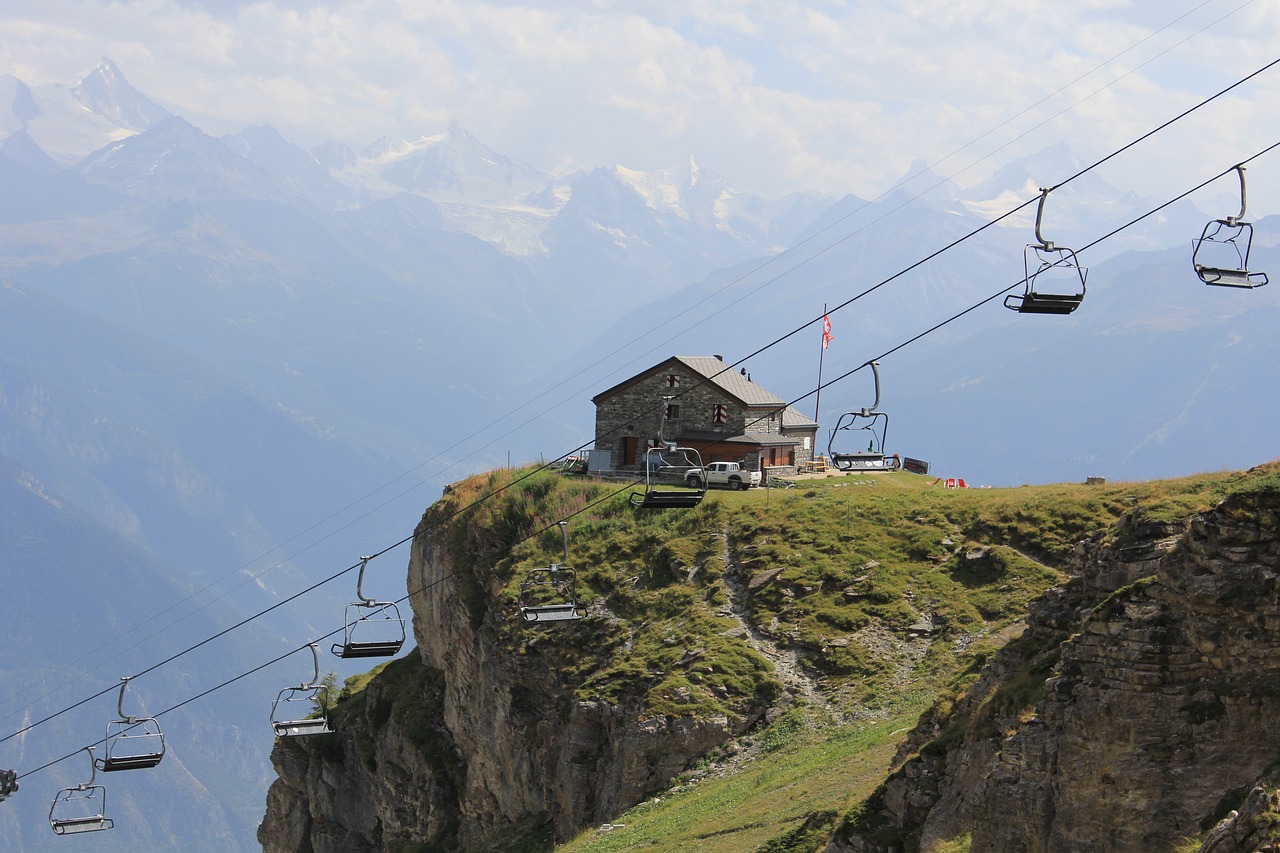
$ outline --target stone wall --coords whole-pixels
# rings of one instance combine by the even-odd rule
[[[768,407],[743,407],[713,383],[677,362],[672,363],[620,389],[598,402],[596,412],[595,448],[611,450],[614,468],[642,466],[644,453],[651,442],[660,438],[669,441],[692,434],[761,438],[779,435],[797,440],[793,464],[789,472],[794,474],[794,466],[808,463],[813,458],[813,449],[803,449],[803,437],[813,431],[782,430],[782,410]],[[761,454],[755,446],[735,443],[716,443],[713,439],[687,442],[703,452],[704,462],[716,460],[739,461],[750,470],[761,470]],[[678,410],[678,416],[664,421],[662,400],[668,396],[673,397],[672,403]],[[724,424],[714,420],[714,406],[724,405],[727,419]],[[626,459],[627,437],[634,438],[635,453]],[[679,386],[669,385],[669,376],[678,376]]]
[[[612,450],[615,468],[642,465],[644,453],[649,441],[661,437],[669,441],[684,432],[717,433],[726,437],[741,434],[746,426],[746,412],[721,390],[698,373],[675,362],[617,391],[596,404],[596,448]],[[679,418],[663,422],[663,396],[677,396],[672,405],[679,406]],[[630,459],[624,458],[623,448],[627,436],[636,438],[637,454]],[[728,421],[718,425],[713,418],[714,404],[726,405]],[[671,375],[679,377],[679,386],[671,387],[666,378]]]

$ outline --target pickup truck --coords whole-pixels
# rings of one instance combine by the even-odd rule
[[[759,486],[761,482],[761,474],[757,471],[743,470],[737,462],[714,462],[701,469],[694,469],[686,473],[686,481],[690,487],[700,488],[705,477],[707,487],[723,487],[733,490],[747,489],[753,486]]]

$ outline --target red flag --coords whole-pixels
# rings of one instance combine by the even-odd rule
[[[822,348],[825,350],[832,339],[831,329],[832,327],[827,315],[824,314],[823,321]]]

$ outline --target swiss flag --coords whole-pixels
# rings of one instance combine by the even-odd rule
[[[823,321],[822,348],[825,350],[833,337],[831,333],[832,327],[827,315],[824,314]]]

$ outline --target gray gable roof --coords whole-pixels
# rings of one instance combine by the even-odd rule
[[[782,423],[783,427],[788,429],[797,428],[815,428],[821,425],[801,413],[791,406],[789,406],[783,411]]]
[[[785,402],[766,389],[750,380],[737,370],[727,368],[727,364],[715,356],[676,356],[675,360],[701,375],[749,407],[758,406],[783,406]]]
[[[766,389],[750,380],[738,370],[732,369],[721,359],[715,356],[674,356],[594,396],[592,401],[597,403],[621,389],[645,377],[658,372],[673,362],[677,362],[691,371],[703,377],[747,408],[759,407],[776,408],[784,406],[785,402]]]

